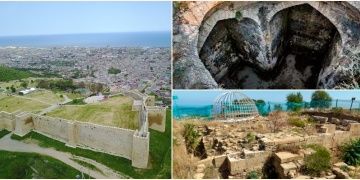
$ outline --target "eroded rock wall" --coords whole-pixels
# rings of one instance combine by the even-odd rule
[[[218,87],[232,88],[231,82],[235,80],[236,84],[246,81],[245,74],[251,74],[251,78],[262,81],[263,76],[283,76],[257,88],[285,88],[280,82],[284,83],[289,79],[296,79],[292,88],[315,88],[354,88],[359,87],[359,30],[360,23],[359,6],[357,2],[301,2],[180,2],[183,4],[174,12],[174,88],[214,88]],[[241,28],[236,30],[237,35],[225,35],[231,31],[230,25],[220,26],[225,21],[236,20],[240,21],[247,18],[252,19],[258,27],[255,31],[260,29],[260,33],[248,34],[257,45],[246,43],[251,42],[243,38],[243,32]],[[239,48],[239,44],[248,48],[249,54],[256,54],[250,51],[259,47],[256,58],[243,58],[244,65],[237,63],[244,54]],[[288,60],[293,67],[287,69],[269,72],[265,72],[279,65],[285,66]],[[287,77],[289,70],[296,68],[297,74]],[[235,37],[242,37],[243,43],[233,42]],[[228,71],[233,68],[242,70],[242,74]],[[285,58],[284,52],[293,53],[289,58]],[[335,44],[341,44],[341,48],[330,48]],[[215,53],[204,56],[202,52]],[[234,67],[227,67],[229,60]],[[252,62],[251,67],[245,62]],[[247,83],[259,84],[257,81]],[[240,23],[235,29],[241,27]],[[339,38],[334,38],[337,33]],[[222,60],[225,64],[219,64]],[[209,58],[214,59],[213,63]],[[258,68],[253,72],[254,67]],[[226,55],[221,58],[222,54]]]

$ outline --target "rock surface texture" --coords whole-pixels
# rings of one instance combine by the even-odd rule
[[[298,2],[219,2],[214,1],[210,2],[174,2],[174,36],[173,40],[174,50],[174,88],[178,89],[237,88],[255,89],[260,88],[306,88],[310,89],[321,88],[359,88],[360,78],[360,2]]]

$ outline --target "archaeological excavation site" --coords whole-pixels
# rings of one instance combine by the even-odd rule
[[[229,1],[223,2],[211,1],[213,2],[174,2],[173,37],[173,64],[174,89],[209,89],[214,88],[237,89],[348,89],[359,88],[360,78],[360,71],[359,67],[360,61],[360,2],[338,2],[312,1],[302,2],[298,1],[282,2],[233,2]]]
[[[294,94],[294,90],[251,91],[251,90],[233,91],[216,90],[218,91],[190,91],[182,92],[175,91],[173,131],[173,160],[174,178],[215,179],[298,179],[314,179],[318,178],[337,179],[360,178],[360,101],[356,100],[359,93],[355,91],[325,91],[321,90],[311,91],[300,90]],[[202,107],[196,102],[201,101],[212,102],[212,105]],[[270,101],[276,96],[287,101]],[[337,99],[345,95],[353,98],[347,99]],[[208,101],[203,98],[199,98],[200,94],[204,94]],[[202,110],[206,107],[211,110]],[[185,97],[190,96],[191,100]],[[311,100],[307,98],[311,95]],[[184,103],[185,98],[188,102]]]

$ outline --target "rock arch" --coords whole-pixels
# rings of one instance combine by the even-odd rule
[[[355,30],[360,26],[359,3],[353,2],[189,2],[187,9],[181,11],[174,14],[174,88],[194,88],[193,85],[197,88],[216,88],[220,87],[201,61],[199,54],[206,40],[218,21],[229,19],[235,19],[236,13],[240,11],[243,18],[248,18],[253,20],[262,26],[269,24],[277,13],[285,9],[300,5],[306,4],[317,10],[333,24],[339,33],[341,41],[341,48],[337,47],[339,52],[336,59],[320,72],[321,81],[318,82],[316,88],[343,88],[341,87],[354,88],[359,87],[357,78],[359,65],[359,30]],[[260,16],[258,14],[260,9],[265,7],[269,11]],[[274,63],[269,63],[272,65],[263,68],[272,68]],[[265,38],[268,32],[265,31]],[[341,66],[343,64],[347,66]]]

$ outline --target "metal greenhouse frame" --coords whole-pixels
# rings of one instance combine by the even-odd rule
[[[251,99],[242,93],[234,91],[230,91],[222,94],[217,97],[214,102],[213,107],[213,117],[214,119],[235,120],[246,120],[255,116],[259,115],[255,102]]]

